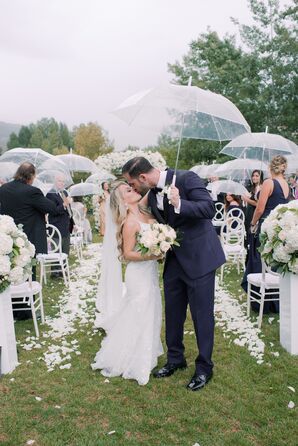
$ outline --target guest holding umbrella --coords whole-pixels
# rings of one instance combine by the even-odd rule
[[[248,234],[250,226],[257,203],[263,182],[263,171],[256,169],[251,173],[251,183],[250,196],[243,195],[241,198],[244,203],[246,203],[245,216],[245,220],[246,234]]]

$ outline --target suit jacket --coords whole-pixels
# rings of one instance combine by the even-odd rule
[[[12,217],[17,225],[22,223],[24,232],[25,232],[29,240],[36,247],[36,254],[41,253],[47,253],[46,227],[45,216],[48,213],[55,214],[60,211],[56,209],[56,205],[45,197],[44,196],[40,189],[17,180],[14,180],[5,184],[0,187],[0,199],[1,213]]]
[[[181,267],[187,276],[194,280],[216,269],[225,262],[225,256],[218,237],[211,221],[215,213],[215,207],[211,197],[202,180],[194,173],[190,171],[177,171],[176,186],[179,190],[181,201],[180,213],[176,214],[172,205],[169,205],[167,197],[164,197],[164,211],[163,215],[158,211],[156,196],[153,191],[150,191],[148,197],[148,204],[153,214],[158,221],[162,223],[166,222],[178,232],[179,246],[168,252],[168,256],[175,255]],[[174,172],[170,168],[167,173],[166,184],[171,184]]]
[[[59,214],[53,215],[49,215],[49,223],[57,227],[60,232],[62,237],[67,237],[70,233],[70,217],[67,210],[63,207],[63,200],[60,195],[54,190],[50,190],[46,196],[50,200],[52,201],[59,210]],[[63,192],[67,197],[68,195],[64,189]]]

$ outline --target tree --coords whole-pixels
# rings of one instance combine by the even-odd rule
[[[74,128],[74,147],[77,153],[81,155],[86,156],[93,160],[99,156],[111,152],[113,148],[110,143],[107,136],[102,128],[96,123],[91,122],[87,124],[80,124],[80,126]]]
[[[29,126],[22,126],[20,130],[19,131],[18,138],[19,142],[19,146],[24,148],[29,147],[30,142],[32,134]]]
[[[20,146],[18,136],[15,132],[12,132],[10,135],[9,139],[7,143],[7,145],[8,149],[12,149]]]

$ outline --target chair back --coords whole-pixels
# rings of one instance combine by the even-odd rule
[[[241,218],[235,217],[226,219],[224,223],[221,228],[221,241],[223,245],[239,245],[244,248],[244,244],[245,228],[244,222]]]
[[[61,234],[57,227],[53,225],[47,223],[46,227],[47,239],[48,251],[52,253],[57,253],[62,254],[62,239]]]
[[[240,218],[244,223],[245,219],[245,215],[243,211],[240,207],[235,207],[237,208],[233,208],[228,211],[225,218],[227,219],[237,217],[235,218]]]
[[[215,210],[216,210],[215,214],[213,218],[213,221],[223,221],[224,219],[224,204],[220,202],[216,202],[218,203],[215,203]]]

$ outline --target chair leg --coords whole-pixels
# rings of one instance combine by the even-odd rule
[[[260,306],[258,320],[258,328],[261,328],[262,322],[262,321],[264,306],[265,292],[266,291],[261,289],[260,292],[261,295]]]
[[[70,286],[70,276],[69,263],[67,258],[66,260],[66,267],[68,282],[68,286]]]
[[[247,317],[250,317],[251,303],[251,285],[248,281],[247,294]]]
[[[43,300],[42,289],[39,294],[40,304],[41,318],[41,322],[44,323],[45,321],[44,311]]]
[[[68,286],[67,279],[66,280],[66,275],[65,268],[63,260],[61,262],[60,260],[60,265],[63,276],[65,286]]]
[[[224,267],[224,265],[221,266],[220,279],[220,284],[224,283],[223,282]]]
[[[38,337],[39,339],[39,332],[38,325],[37,321],[35,308],[34,303],[34,299],[32,294],[30,297],[30,303],[32,315],[34,326],[37,339]]]

